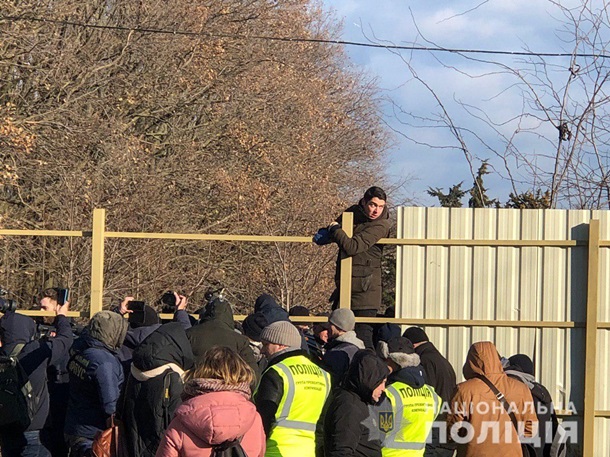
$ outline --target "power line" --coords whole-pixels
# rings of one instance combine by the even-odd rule
[[[424,46],[384,44],[337,40],[294,37],[284,37],[256,35],[212,34],[205,32],[196,32],[180,30],[171,30],[151,28],[103,25],[83,23],[71,21],[28,16],[1,16],[0,20],[14,22],[23,21],[47,23],[102,30],[171,35],[182,36],[196,36],[212,38],[229,38],[243,40],[251,39],[286,42],[332,44],[360,47],[415,51],[442,52],[461,54],[485,54],[519,56],[554,57],[569,57],[610,58],[610,55],[604,54],[582,53],[558,53],[523,51],[510,51],[475,49],[464,49]]]

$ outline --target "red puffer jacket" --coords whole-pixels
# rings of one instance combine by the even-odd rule
[[[156,453],[156,457],[192,456],[203,457],[211,456],[212,446],[241,437],[241,444],[248,457],[263,457],[265,452],[265,445],[266,439],[261,419],[253,403],[240,393],[228,391],[220,391],[199,395],[184,402],[176,411],[175,415],[162,440]]]

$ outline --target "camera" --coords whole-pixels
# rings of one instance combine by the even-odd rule
[[[8,291],[2,288],[0,288],[0,311],[1,313],[12,312],[16,311],[17,307],[17,302],[15,301],[16,300],[3,298],[4,297],[9,293]]]
[[[162,313],[166,313],[171,314],[175,313],[177,306],[176,298],[173,291],[168,291],[161,296],[160,301],[162,308]]]
[[[207,303],[210,303],[216,299],[223,300],[224,300],[224,296],[225,288],[221,287],[217,289],[208,288],[205,293],[204,295],[204,299],[205,299]]]

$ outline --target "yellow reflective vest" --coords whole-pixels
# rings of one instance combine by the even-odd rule
[[[277,409],[276,420],[272,427],[266,443],[266,457],[285,457],[289,456],[310,457],[315,457],[315,430],[325,402],[330,392],[331,385],[329,373],[322,369],[304,356],[298,355],[286,359],[269,367],[268,370],[275,370],[283,381],[283,395]]]
[[[442,400],[436,393],[433,387],[425,384],[422,388],[414,388],[402,382],[395,382],[388,386],[385,392],[392,406],[392,417],[385,417],[385,436],[382,447],[382,457],[412,457],[424,455],[426,441],[436,417],[441,410]]]

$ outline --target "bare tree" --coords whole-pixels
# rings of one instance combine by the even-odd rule
[[[346,66],[342,48],[318,43],[263,39],[273,35],[325,38],[336,36],[338,27],[317,5],[304,0],[277,2],[240,0],[189,2],[134,1],[58,0],[50,4],[31,1],[15,2],[0,0],[0,33],[0,124],[13,130],[0,130],[0,155],[3,163],[0,206],[2,228],[88,229],[93,208],[106,208],[108,230],[125,231],[295,235],[309,235],[343,209],[348,199],[382,177],[380,161],[388,140],[386,132],[378,117],[377,87],[360,73]],[[170,287],[192,294],[195,307],[208,286],[226,285],[230,298],[245,311],[259,293],[269,291],[285,302],[316,306],[324,304],[332,288],[332,252],[299,245],[270,245],[144,240],[113,240],[106,242],[105,301],[115,300],[129,293],[151,301]],[[5,238],[2,242],[2,281],[26,299],[40,287],[61,284],[72,288],[79,305],[86,307],[89,295],[89,239]]]

